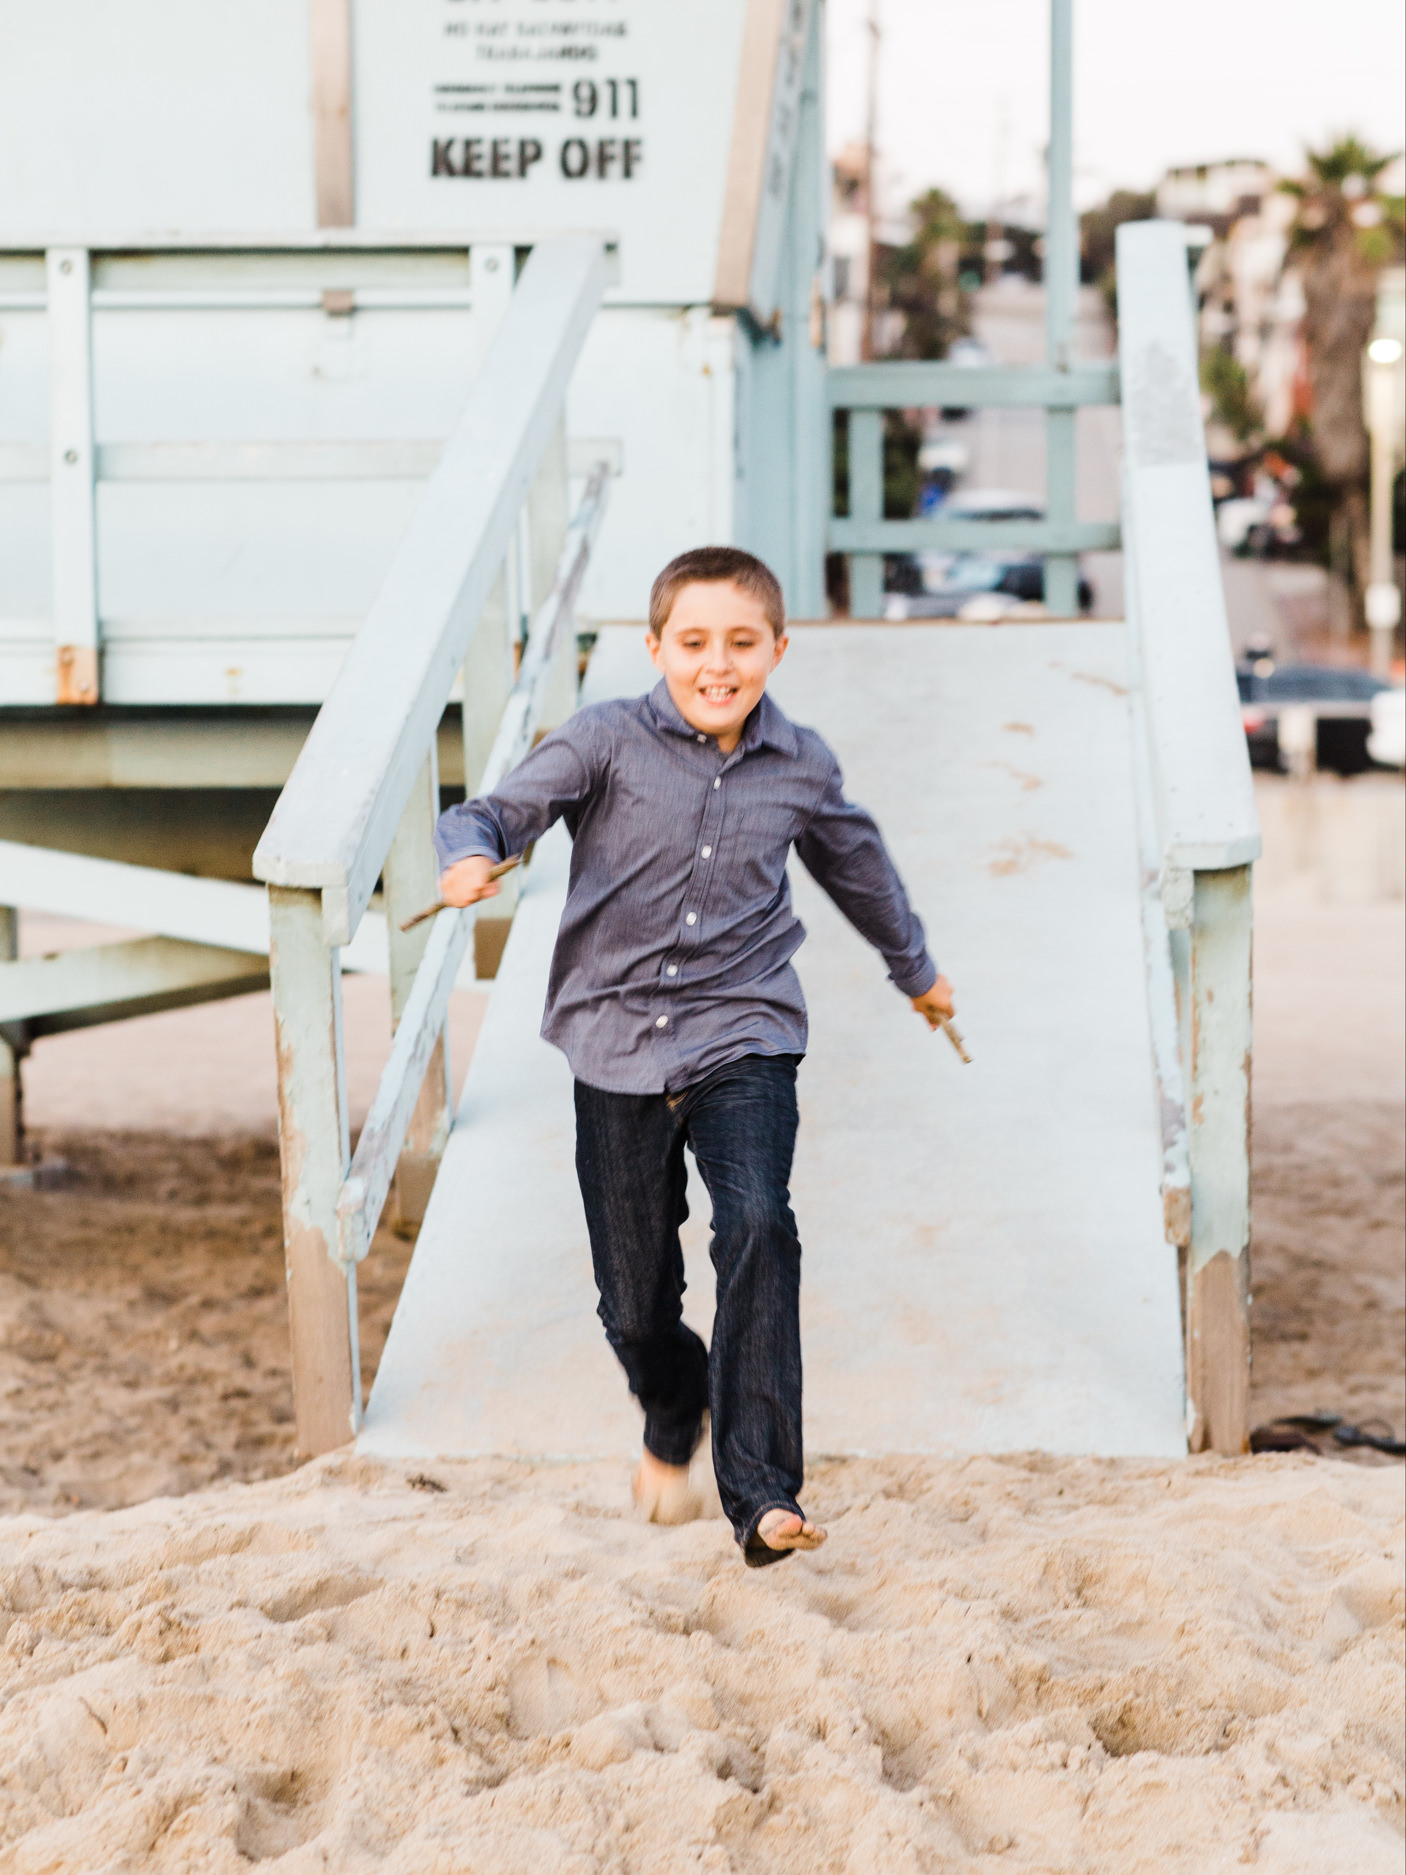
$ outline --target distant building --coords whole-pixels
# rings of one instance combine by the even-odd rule
[[[1158,216],[1203,226],[1211,235],[1196,268],[1200,339],[1203,351],[1220,345],[1243,367],[1267,438],[1283,437],[1312,407],[1302,326],[1305,308],[1302,284],[1289,256],[1289,235],[1295,212],[1294,199],[1279,188],[1281,177],[1270,165],[1255,159],[1238,158],[1169,170],[1155,193]],[[1211,435],[1212,454],[1235,454],[1239,446],[1232,437]],[[1379,181],[1388,192],[1401,192],[1400,159]]]

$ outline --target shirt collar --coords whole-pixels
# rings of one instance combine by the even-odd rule
[[[799,752],[799,745],[794,728],[775,702],[765,692],[747,719],[739,747],[745,753],[762,746],[768,746],[793,759]],[[648,697],[650,709],[660,727],[695,741],[699,733],[683,719],[668,690],[667,682],[662,678]]]

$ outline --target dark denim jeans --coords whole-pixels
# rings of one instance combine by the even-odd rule
[[[686,1465],[699,1440],[703,1410],[710,1409],[714,1467],[722,1506],[744,1548],[762,1515],[774,1506],[794,1511],[802,1479],[801,1368],[799,1325],[800,1246],[788,1191],[798,1115],[795,1089],[797,1058],[750,1056],[729,1064],[676,1096],[609,1093],[576,1081],[577,1161],[605,1332],[645,1413],[644,1445],[665,1464]],[[684,1143],[691,1147],[711,1199],[717,1298],[711,1352],[682,1320],[684,1269],[678,1228],[687,1215]]]

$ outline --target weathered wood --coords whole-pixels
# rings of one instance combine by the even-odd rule
[[[758,224],[764,192],[767,149],[771,128],[772,104],[786,0],[747,0],[734,104],[713,295],[717,306],[739,308],[748,305]]]
[[[149,937],[75,949],[56,955],[0,963],[0,1024],[22,1022],[31,1036],[43,1036],[260,990],[268,986],[269,976],[266,956],[159,937]]]
[[[0,840],[0,893],[7,902],[56,915],[106,922],[224,950],[267,953],[269,946],[269,907],[266,893],[260,888],[224,880],[191,877],[173,872]],[[383,914],[367,914],[351,945],[342,950],[343,969],[384,973],[387,968],[387,939]]]
[[[273,887],[269,893],[272,939],[270,962],[274,993],[285,1254],[289,1302],[297,1450],[309,1457],[344,1444],[356,1432],[362,1408],[356,1330],[355,1266],[338,1261],[336,1207],[350,1153],[338,960],[325,938],[317,893]]]
[[[1164,866],[1189,871],[1242,866],[1259,856],[1260,835],[1232,658],[1200,412],[1196,343],[1187,288],[1185,232],[1180,223],[1128,223],[1118,231],[1119,318],[1125,449],[1123,524],[1125,561],[1132,566],[1137,599],[1128,616],[1138,639],[1152,751],[1154,799]]]
[[[851,466],[851,516],[832,519],[829,532],[830,546],[836,551],[872,556],[921,550],[952,552],[984,552],[1004,549],[1055,554],[1117,549],[1121,538],[1118,523],[1041,520],[989,520],[956,518],[900,519],[863,518],[854,512],[854,470]],[[854,461],[855,427],[862,419],[877,418],[877,412],[856,411],[850,417],[851,465]]]
[[[344,945],[358,925],[436,724],[515,531],[516,520],[557,420],[561,402],[605,283],[604,251],[596,238],[571,235],[536,246],[514,290],[511,315],[500,328],[440,465],[431,479],[389,572],[321,711],[255,855],[255,875],[275,884],[321,889],[329,941]]]
[[[388,927],[392,1031],[399,1029],[430,934],[410,916],[434,892],[438,872],[432,838],[439,800],[436,752],[433,741],[386,858],[383,877]],[[409,1121],[397,1168],[395,1220],[396,1228],[413,1232],[422,1218],[450,1127],[451,1089],[446,1018],[442,1023]]]
[[[873,409],[852,410],[848,425],[848,469],[849,519],[832,522],[831,539],[836,551],[850,551],[850,613],[855,619],[881,617],[883,608],[883,545],[877,537],[887,524],[883,521],[883,413]],[[895,551],[911,550],[922,543],[902,534],[903,545],[895,547]]]
[[[310,0],[310,38],[316,211],[318,227],[350,228],[354,221],[354,163],[352,109],[351,0]]]
[[[1251,873],[1249,866],[1199,873],[1196,880],[1194,924],[1190,936],[1190,1114],[1189,1139],[1191,1222],[1187,1304],[1187,1380],[1189,1449],[1236,1453],[1247,1450],[1250,1343],[1248,1260],[1250,1232],[1249,1165],[1252,1035],[1250,989],[1252,926]]]
[[[340,1255],[349,1265],[365,1255],[389,1188],[393,1167],[416,1110],[416,1090],[435,1066],[435,1051],[441,1045],[448,1000],[477,914],[477,906],[438,917],[428,929],[418,927],[423,952],[337,1207]],[[490,791],[531,747],[550,686],[558,638],[570,628],[577,596],[604,513],[609,472],[597,463],[565,541],[551,594],[538,611],[497,738],[481,778],[479,792]]]
[[[455,916],[447,915],[434,921],[415,979],[336,1206],[338,1254],[350,1268],[365,1255],[386,1200],[408,1130],[417,1109],[419,1092],[442,1046],[445,1011],[473,925],[473,907]]]
[[[23,1159],[21,1051],[26,1039],[17,1025],[10,1025],[7,1033],[0,1029],[0,1168],[21,1164]],[[0,974],[18,957],[18,909],[12,906],[0,904]]]
[[[1048,366],[963,366],[939,362],[886,360],[881,362],[832,368],[826,375],[826,392],[831,408],[904,408],[927,407],[1068,409],[1116,404],[1119,400],[1119,372],[1114,363],[1079,364],[1064,372]]]
[[[86,248],[66,247],[50,249],[46,257],[47,324],[50,364],[50,511],[56,704],[93,706],[100,700],[99,680],[91,338],[90,263]]]

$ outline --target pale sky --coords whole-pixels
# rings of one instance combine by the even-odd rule
[[[1396,152],[1406,141],[1403,71],[1406,67],[1406,8],[1397,0],[1087,0],[1075,0],[1075,188],[1080,207],[1101,200],[1116,186],[1149,187],[1171,166],[1233,156],[1261,157],[1293,172],[1306,143],[1319,146],[1340,130],[1354,130],[1379,147]],[[995,194],[1043,196],[1043,150],[1048,118],[1048,0],[877,0],[883,32],[878,94],[883,207],[893,213],[931,182],[947,187],[969,213],[984,213]],[[831,151],[863,136],[869,0],[828,0],[828,126]]]

